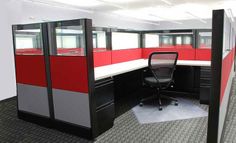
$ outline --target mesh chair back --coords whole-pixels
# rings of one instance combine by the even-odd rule
[[[149,67],[151,70],[154,76],[157,80],[167,78],[172,79],[178,57],[178,53],[176,52],[153,52],[149,57]]]

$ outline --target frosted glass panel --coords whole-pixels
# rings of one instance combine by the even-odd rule
[[[112,35],[112,48],[113,50],[126,49],[139,48],[139,35],[136,33],[129,33],[117,32],[113,32]]]
[[[156,48],[154,47],[159,47],[159,35],[155,34],[145,34],[145,47],[147,48],[151,47]]]

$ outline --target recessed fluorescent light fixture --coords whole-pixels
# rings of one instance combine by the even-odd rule
[[[234,18],[232,11],[232,9],[229,9],[227,10],[230,17],[233,23],[235,21]]]
[[[85,7],[92,7],[97,6],[102,4],[102,3],[96,0],[50,0],[56,2],[70,5],[74,6]]]
[[[208,22],[199,17],[195,15],[190,12],[184,12],[187,14],[195,18],[203,23],[207,23]]]
[[[168,5],[172,5],[172,3],[168,0],[159,0],[161,1]]]

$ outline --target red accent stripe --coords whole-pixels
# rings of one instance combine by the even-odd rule
[[[25,49],[17,49],[16,52],[17,55],[21,55],[25,54],[32,55],[43,55],[43,52],[41,48],[32,48],[28,49],[29,48]]]
[[[112,64],[118,63],[125,62],[133,60],[141,59],[142,57],[142,50],[141,48],[137,48],[135,49],[130,49],[120,50],[116,50],[112,51]]]
[[[88,75],[86,57],[80,57],[74,56],[70,57],[66,56],[52,56],[50,57],[51,67],[51,71],[52,87],[58,89],[73,91],[78,92],[88,93]]]
[[[235,49],[232,49],[228,55],[223,59],[222,64],[221,82],[221,90],[220,103],[221,103],[224,97],[225,93],[225,92],[227,85],[230,75],[231,70],[234,62],[234,59]]]
[[[96,67],[108,65],[112,64],[111,59],[111,55],[112,57],[111,51],[106,51],[102,52],[94,52],[94,66]]]
[[[196,60],[205,60],[210,61],[211,59],[211,49],[196,49]]]
[[[33,85],[45,87],[47,86],[46,77],[46,73],[44,56],[37,55],[31,56],[32,55],[25,56],[21,55],[17,55],[15,56],[16,64],[16,82],[19,83]]]

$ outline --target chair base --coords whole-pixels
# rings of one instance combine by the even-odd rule
[[[162,104],[161,99],[164,98],[165,99],[174,101],[176,103],[173,105],[178,106],[178,100],[175,98],[167,96],[160,94],[159,95],[155,95],[145,98],[141,99],[139,105],[140,106],[142,107],[144,105],[143,102],[153,99],[157,99],[158,101],[159,109],[160,111],[164,108],[162,108]]]

